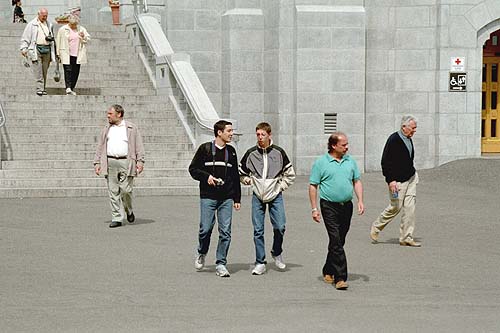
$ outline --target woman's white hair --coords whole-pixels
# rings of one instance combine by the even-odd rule
[[[72,25],[75,24],[79,24],[79,18],[75,15],[69,15],[68,19],[68,23]]]
[[[417,124],[417,120],[414,116],[410,115],[404,115],[401,120],[401,127],[409,125],[410,121],[414,121],[416,125]]]

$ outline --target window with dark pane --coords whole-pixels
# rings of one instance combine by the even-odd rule
[[[483,137],[484,139],[485,135],[485,119],[482,119],[481,126],[481,137]]]
[[[486,93],[484,90],[482,93],[482,110],[485,110],[486,108]]]
[[[496,110],[497,108],[497,92],[493,91],[492,93],[491,91],[491,108],[492,110]]]
[[[487,72],[487,64],[483,64],[482,77],[482,82],[486,82]]]
[[[497,136],[496,133],[496,128],[497,120],[495,119],[491,119],[491,136],[492,138]]]
[[[492,82],[498,82],[498,64],[493,64],[491,65],[492,67]]]

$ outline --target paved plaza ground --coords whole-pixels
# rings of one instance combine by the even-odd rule
[[[232,242],[229,255],[230,279],[215,276],[214,255],[217,234],[213,235],[205,271],[196,272],[193,266],[199,218],[198,198],[194,196],[140,197],[136,199],[136,224],[109,230],[110,213],[107,198],[21,199],[0,199],[0,332],[351,332],[500,332],[500,250],[499,233],[500,181],[497,175],[500,168],[500,159],[478,159],[455,162],[430,170],[421,170],[417,198],[417,239],[423,243],[423,248],[400,247],[398,241],[399,219],[380,234],[380,244],[371,244],[369,237],[370,224],[387,204],[386,186],[380,173],[363,174],[366,210],[363,216],[354,215],[346,246],[350,274],[348,291],[339,291],[321,281],[321,270],[327,249],[327,236],[323,225],[312,223],[307,193],[307,178],[302,176],[286,194],[287,226],[284,257],[288,265],[286,272],[275,271],[273,263],[268,265],[268,273],[262,276],[251,276],[254,258],[249,195],[243,198],[241,211],[234,214]],[[270,250],[272,233],[269,227],[266,231],[266,249]]]

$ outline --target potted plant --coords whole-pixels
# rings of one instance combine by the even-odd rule
[[[112,13],[112,21],[114,25],[119,25],[120,23],[120,14],[119,7],[120,9],[120,4],[119,0],[108,0],[108,3],[111,9]]]

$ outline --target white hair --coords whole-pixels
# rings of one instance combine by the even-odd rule
[[[68,19],[68,23],[72,25],[75,24],[79,24],[79,18],[75,15],[69,15]]]
[[[401,127],[409,125],[409,124],[412,120],[415,124],[417,124],[417,120],[414,116],[410,115],[404,115],[401,120]]]

